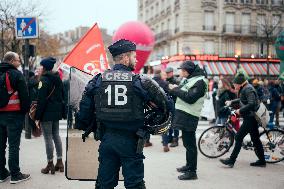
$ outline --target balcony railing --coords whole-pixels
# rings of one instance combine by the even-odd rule
[[[203,30],[206,31],[215,31],[216,30],[216,26],[214,25],[203,25]]]
[[[171,30],[166,30],[162,31],[162,32],[155,35],[155,37],[156,43],[157,43],[168,40],[171,36]]]
[[[232,33],[246,35],[252,35],[256,34],[257,30],[257,27],[256,26],[248,25],[234,25],[227,24],[223,25],[223,33]]]

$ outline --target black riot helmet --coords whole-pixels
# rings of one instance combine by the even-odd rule
[[[158,83],[153,80],[145,75],[140,75],[141,79],[142,87],[146,89],[147,89],[150,99],[149,103],[146,105],[145,110],[145,125],[149,132],[154,135],[157,134],[166,133],[169,128],[171,124],[172,119],[172,115],[169,111],[168,103],[167,102],[168,98],[164,91],[163,90],[158,84]]]

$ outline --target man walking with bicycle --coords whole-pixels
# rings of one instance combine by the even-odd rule
[[[242,146],[243,138],[249,133],[252,141],[255,148],[255,152],[259,160],[250,164],[251,166],[264,167],[266,166],[266,164],[264,156],[264,152],[262,144],[259,138],[258,123],[255,117],[255,111],[259,105],[259,100],[256,92],[252,85],[249,84],[244,75],[240,73],[235,77],[233,81],[235,89],[240,92],[238,92],[239,98],[235,100],[226,102],[226,105],[229,106],[235,103],[240,103],[240,109],[236,110],[236,114],[238,114],[243,117],[243,122],[241,127],[235,137],[236,142],[232,153],[230,157],[226,159],[220,159],[221,163],[232,168],[234,165]]]

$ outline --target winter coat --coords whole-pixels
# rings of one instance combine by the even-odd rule
[[[235,99],[235,94],[233,93],[229,90],[226,90],[222,92],[219,96],[217,101],[216,102],[216,108],[218,117],[223,118],[228,118],[226,117],[230,114],[229,113],[228,109],[225,108],[225,102],[228,101]]]
[[[3,62],[1,63],[0,64],[0,72],[4,73],[8,72],[9,76],[9,81],[10,79],[11,86],[14,90],[18,91],[20,102],[21,111],[20,112],[24,114],[29,111],[30,107],[30,101],[29,97],[28,88],[24,77],[23,74],[12,65],[8,63],[4,62]]]
[[[38,92],[38,96],[37,100],[38,104],[35,117],[36,119],[44,122],[49,121],[57,121],[62,119],[62,115],[64,115],[64,106],[65,108],[64,99],[63,101],[64,97],[63,85],[58,73],[58,72],[54,73],[52,72],[48,72],[41,76],[38,86],[39,91]],[[52,93],[52,91],[54,87],[54,91]],[[51,96],[48,98],[49,94]]]
[[[194,104],[199,98],[203,97],[206,91],[207,84],[202,80],[199,80],[186,92],[181,90],[182,85],[169,91],[171,95],[179,97],[181,99],[186,102],[190,107],[190,104]],[[173,123],[173,127],[177,129],[188,131],[195,131],[197,127],[199,119],[199,117],[194,116],[187,113],[183,111],[176,109],[174,118]],[[205,76],[204,71],[197,66],[193,73],[188,77],[188,79],[194,77]]]

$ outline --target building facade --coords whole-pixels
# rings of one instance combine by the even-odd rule
[[[138,0],[138,19],[148,25],[154,31],[156,40],[153,52],[149,60],[152,61],[179,54],[202,54],[217,55],[220,57],[233,57],[236,55],[243,57],[253,57],[258,58],[275,57],[275,51],[272,45],[274,39],[284,26],[284,0]],[[267,44],[269,44],[269,50],[267,50]]]

